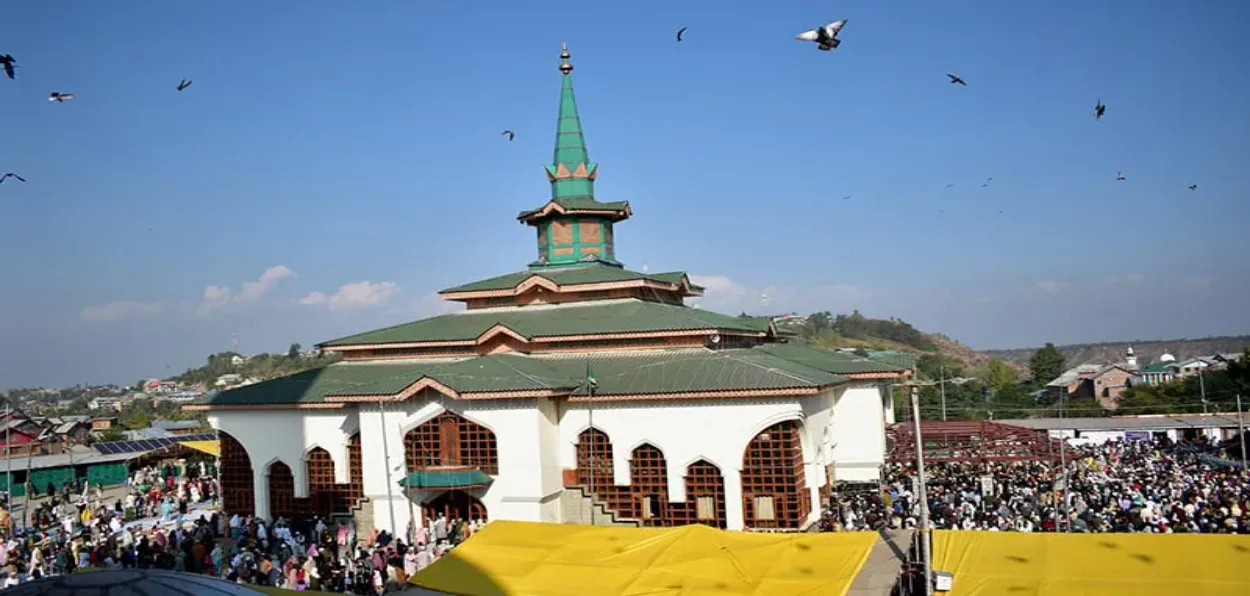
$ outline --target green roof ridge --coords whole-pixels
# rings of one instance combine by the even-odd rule
[[[565,45],[561,53],[562,62],[560,69],[563,75],[554,152],[552,165],[547,166],[548,173],[552,180],[552,200],[576,198],[594,198],[592,177],[571,177],[555,178],[561,164],[571,174],[577,170],[579,166],[584,166],[587,176],[592,175],[597,165],[590,161],[577,106],[571,74],[573,67],[569,61],[570,55]]]

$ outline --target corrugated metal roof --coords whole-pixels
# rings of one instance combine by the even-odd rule
[[[1236,416],[1210,414],[1212,415],[1156,416],[1094,418],[1037,418],[1031,419],[995,420],[999,423],[1041,430],[1157,430],[1195,428],[1235,428],[1239,425]]]
[[[132,453],[108,455],[103,455],[92,449],[79,451],[75,450],[72,457],[68,454],[61,454],[37,456],[30,457],[29,466],[26,457],[12,458],[5,466],[11,465],[13,471],[35,470],[60,467],[71,465],[89,465],[125,461],[143,455],[143,453]]]

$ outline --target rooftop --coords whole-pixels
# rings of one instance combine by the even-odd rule
[[[429,359],[394,361],[348,361],[220,393],[198,404],[212,406],[241,406],[267,404],[312,404],[347,401],[356,398],[394,396],[414,387],[433,386],[462,398],[531,397],[543,392],[580,398],[588,395],[586,379],[589,373],[596,379],[595,398],[673,396],[743,391],[808,393],[847,382],[856,375],[906,375],[908,369],[890,363],[794,344],[770,344],[747,349],[685,349],[614,351],[590,353],[527,355],[508,353],[459,359]]]
[[[1235,428],[1239,425],[1235,415],[1201,414],[1197,415],[1112,417],[1084,418],[1042,418],[1007,420],[995,421],[1004,424],[1040,430],[1070,429],[1075,430],[1157,430],[1199,428]]]

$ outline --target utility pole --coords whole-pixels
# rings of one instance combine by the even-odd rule
[[[1239,441],[1241,449],[1241,456],[1243,468],[1243,472],[1247,471],[1247,464],[1246,443],[1245,430],[1242,411],[1242,396],[1240,392],[1236,394],[1238,414]]]
[[[947,421],[946,395],[945,388],[946,384],[945,373],[945,369],[944,365],[940,367],[940,391],[941,397],[942,419],[943,421]]]
[[[1060,450],[1062,491],[1061,493],[1057,482],[1053,493],[1062,500],[1056,504],[1061,516],[1060,522],[1063,526],[1065,533],[1071,531],[1067,516],[1068,472],[1066,456],[1066,421],[1064,416],[1066,403],[1067,389],[1061,386],[1060,391],[1060,427],[1061,439]]]
[[[598,458],[596,433],[593,420],[594,402],[594,392],[597,386],[597,380],[593,375],[589,362],[587,362],[586,381],[588,392],[588,399],[587,403],[589,436],[591,442],[589,447],[590,453],[589,462],[590,468],[590,490],[591,494],[590,525],[595,526],[595,511],[596,507],[595,496],[595,488],[599,465]]]
[[[5,448],[6,470],[6,505],[11,511],[12,505],[12,482],[10,449],[11,445],[11,430],[13,425],[12,416],[12,408],[11,403],[7,397],[5,399]],[[29,469],[27,473],[29,477]]]
[[[1198,375],[1200,381],[1201,401],[1203,408],[1203,413],[1208,414],[1208,402],[1205,387],[1204,377],[1202,367],[1199,367]]]
[[[910,397],[913,414],[914,441],[916,450],[917,496],[920,507],[920,518],[921,546],[924,576],[925,596],[933,596],[931,549],[929,523],[929,508],[927,500],[927,496],[923,450],[923,443],[921,431],[919,398],[916,390],[913,386],[910,391]]]

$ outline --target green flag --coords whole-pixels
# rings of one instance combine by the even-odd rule
[[[589,362],[587,362],[586,375],[586,381],[589,387],[593,389],[597,387],[597,380],[594,375]]]

